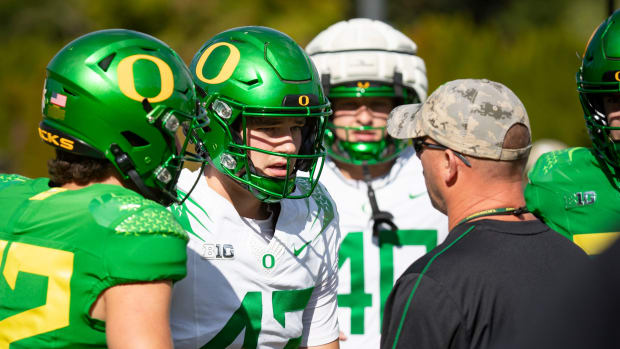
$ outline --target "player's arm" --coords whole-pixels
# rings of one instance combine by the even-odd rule
[[[96,310],[104,310],[103,317],[106,323],[106,335],[108,347],[114,349],[130,348],[135,349],[173,349],[169,320],[170,301],[172,286],[170,281],[158,281],[154,282],[126,284],[114,286],[105,290],[100,297],[93,311],[93,318]]]

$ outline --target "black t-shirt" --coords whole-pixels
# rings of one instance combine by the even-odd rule
[[[580,248],[538,220],[518,222],[513,222],[486,219],[457,225],[443,243],[411,265],[396,283],[385,305],[381,348],[486,348],[491,346],[496,339],[506,340],[517,335],[517,324],[527,320],[533,307],[549,300],[551,287],[569,271],[588,262],[588,257]]]
[[[546,349],[550,348],[579,349],[620,348],[620,240],[616,240],[614,244],[600,255],[593,257],[593,263],[585,268],[575,271],[565,283],[558,284],[555,292],[556,296],[551,302],[537,309],[535,320],[522,324],[521,334],[517,339],[502,341],[494,348],[501,349]]]

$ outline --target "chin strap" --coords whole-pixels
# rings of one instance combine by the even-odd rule
[[[117,144],[113,143],[110,147],[112,154],[114,155],[115,161],[121,172],[128,175],[131,181],[131,183],[135,185],[139,193],[141,194],[146,198],[167,206],[169,199],[172,202],[176,201],[176,198],[171,198],[170,194],[163,197],[158,196],[149,188],[144,183],[142,179],[135,169],[135,165],[131,159]]]
[[[378,206],[376,199],[376,196],[371,184],[371,178],[369,169],[367,165],[362,165],[362,168],[364,177],[364,181],[366,184],[368,189],[367,193],[371,207],[372,211],[373,229],[373,236],[379,238],[379,244],[381,244],[381,239],[380,232],[386,230],[395,232],[399,229],[393,221],[393,215],[386,211],[381,211]]]

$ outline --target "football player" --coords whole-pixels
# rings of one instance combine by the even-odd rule
[[[30,179],[19,175],[0,174],[0,253],[3,257],[0,267],[0,348],[172,348],[169,320],[169,308],[172,282],[185,276],[187,235],[171,214],[162,205],[176,201],[176,183],[184,159],[200,160],[186,152],[187,140],[178,148],[175,142],[175,131],[181,124],[190,131],[207,123],[206,117],[197,117],[197,101],[193,82],[185,64],[166,44],[148,35],[133,31],[116,29],[94,32],[78,38],[59,51],[48,65],[43,94],[43,119],[37,131],[42,140],[55,148],[56,157],[48,162],[49,178]]]
[[[525,193],[528,209],[540,217],[552,228],[572,240],[590,254],[598,254],[620,235],[620,32],[620,11],[616,11],[596,29],[586,47],[581,66],[576,74],[577,86],[586,124],[592,142],[593,148],[573,148],[547,153],[541,156],[529,174],[529,183],[526,188]]]
[[[196,131],[201,142],[197,146],[210,160],[204,175],[187,201],[174,209],[179,221],[189,233],[188,256],[188,276],[174,287],[172,305],[172,329],[176,348],[290,348],[303,347],[338,348],[337,297],[337,249],[339,242],[338,218],[332,200],[324,188],[317,184],[324,154],[321,139],[326,117],[332,111],[323,93],[316,70],[303,50],[289,37],[278,31],[263,27],[242,27],[225,31],[208,40],[192,59],[190,70],[196,82],[204,91],[203,104],[211,120],[210,127]],[[178,183],[181,197],[192,188],[194,174],[184,169]]]
[[[310,42],[306,50],[317,66],[334,112],[328,123],[325,138],[328,157],[321,180],[334,199],[341,217],[340,224],[343,240],[339,255],[339,285],[338,289],[339,321],[343,341],[340,346],[347,348],[379,348],[383,307],[395,281],[413,261],[429,251],[447,236],[447,218],[431,206],[422,174],[422,167],[412,148],[406,142],[390,137],[386,131],[387,116],[392,109],[400,104],[422,102],[427,96],[427,81],[424,61],[417,54],[417,46],[411,39],[383,22],[367,19],[352,19],[331,25]]]

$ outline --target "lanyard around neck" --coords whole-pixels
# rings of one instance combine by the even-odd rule
[[[372,212],[373,228],[373,236],[379,238],[379,242],[381,245],[380,230],[390,230],[395,232],[399,229],[393,221],[393,216],[390,212],[386,211],[381,211],[378,206],[375,193],[371,183],[372,179],[370,173],[370,171],[367,165],[362,165],[362,168],[364,177],[364,181],[366,184],[368,189],[367,193]]]
[[[460,221],[457,225],[459,225],[479,217],[498,215],[513,215],[518,216],[525,213],[528,213],[529,211],[524,205],[523,207],[515,208],[511,207],[499,208],[484,210],[473,214],[467,217]]]

